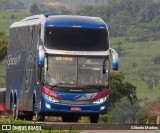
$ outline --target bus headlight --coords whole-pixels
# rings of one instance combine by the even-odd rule
[[[108,96],[104,97],[103,97],[99,99],[94,100],[93,103],[94,104],[98,104],[102,103],[107,100],[107,98]]]
[[[43,93],[43,97],[49,101],[51,102],[58,103],[59,101],[59,100],[53,97]]]

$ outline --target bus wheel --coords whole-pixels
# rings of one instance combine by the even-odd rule
[[[45,117],[45,115],[41,114],[40,113],[36,111],[36,103],[34,98],[33,109],[33,111],[35,116],[35,120],[38,121],[44,121]]]
[[[19,114],[19,110],[17,110],[17,107],[15,103],[12,107],[12,115],[14,120],[22,119]]]
[[[90,117],[90,123],[98,123],[99,118],[99,114],[97,114],[95,115],[88,116]]]
[[[25,117],[25,120],[30,121],[33,119],[33,113],[31,112],[32,113],[27,113]]]
[[[44,121],[45,117],[45,115],[43,115],[37,112],[35,112],[35,117],[36,121]]]
[[[62,116],[62,121],[65,122],[78,122],[79,118],[80,117],[74,116],[75,117]]]

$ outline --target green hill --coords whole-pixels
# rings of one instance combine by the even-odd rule
[[[9,31],[9,26],[14,22],[19,21],[25,17],[31,15],[30,13],[24,12],[10,11],[7,12],[5,11],[1,12],[0,13],[0,32],[3,32],[1,31],[6,32],[8,33]]]
[[[160,45],[160,41],[137,42],[131,42],[127,41],[126,42],[124,38],[113,38],[115,39],[111,39],[111,46],[114,48],[118,50],[120,46],[120,48],[123,50],[121,50],[120,59],[120,71],[122,71],[125,75],[125,80],[133,84],[137,87],[137,94],[138,98],[143,98],[147,97],[150,99],[155,99],[159,97],[160,97],[160,81],[159,83],[160,76],[160,64],[154,64],[156,63],[152,60],[158,55],[160,55],[159,51]],[[123,42],[119,47],[119,45],[115,44],[116,40],[120,40],[119,39],[123,40]]]

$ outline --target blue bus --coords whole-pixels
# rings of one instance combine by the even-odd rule
[[[109,92],[109,84],[108,84],[110,68],[110,59],[112,56],[112,64],[113,70],[118,70],[118,55],[116,51],[110,48],[108,28],[105,22],[100,17],[94,17],[70,15],[63,15],[44,14],[40,15],[36,15],[25,18],[18,22],[13,23],[10,27],[9,38],[9,42],[7,54],[6,101],[6,108],[12,112],[13,119],[19,119],[32,120],[34,116],[36,120],[41,121],[45,120],[45,116],[61,116],[63,122],[78,122],[79,116],[89,116],[91,123],[97,123],[100,114],[106,114],[107,112]]]

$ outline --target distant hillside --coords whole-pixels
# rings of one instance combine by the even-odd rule
[[[106,4],[108,0],[41,0],[46,4],[47,4],[51,6],[63,6],[67,8],[72,9],[70,8],[74,9],[80,6],[85,5],[101,5]]]
[[[1,0],[0,5],[0,11],[9,10],[16,10],[25,11],[30,9],[31,5],[35,4],[37,5],[41,8],[45,6],[58,7],[62,7],[62,6],[68,9],[73,10],[74,10],[81,6],[88,5],[93,5],[95,6],[100,5],[104,5],[111,1],[116,3],[116,0],[115,1],[111,0],[26,0],[28,1],[20,0]],[[160,0],[149,0],[152,2],[154,1],[155,2],[159,2]]]
[[[0,5],[0,11],[12,11],[10,10],[17,11],[24,11],[29,10],[32,4],[36,3],[38,5],[43,5],[43,4],[42,0],[26,0],[28,1],[20,0],[1,0]]]
[[[31,5],[35,4],[39,6],[39,7],[48,6],[54,7],[54,6],[58,7],[56,6],[63,6],[67,8],[68,9],[75,9],[80,6],[83,5],[102,5],[107,3],[107,0],[26,0],[28,1],[20,0],[1,0],[2,2],[0,4],[0,11],[9,10],[29,10],[31,6]]]

